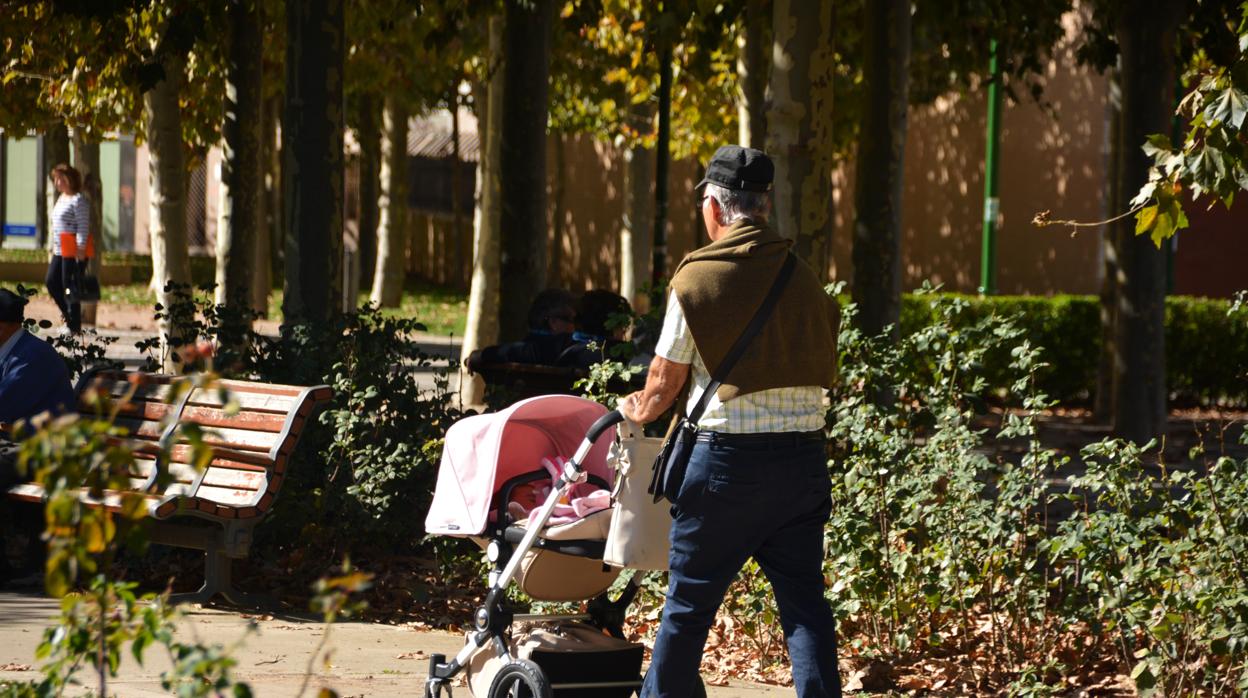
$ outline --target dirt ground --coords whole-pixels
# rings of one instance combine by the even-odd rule
[[[305,695],[314,695],[321,686],[334,689],[342,696],[420,696],[430,653],[455,654],[463,645],[463,636],[447,632],[427,630],[411,625],[348,622],[334,625],[327,643],[332,652],[328,667],[311,659],[326,630],[320,621],[298,616],[258,616],[222,610],[192,607],[185,617],[182,632],[195,634],[201,641],[231,644],[243,639],[234,654],[239,661],[233,675],[249,683],[257,697],[298,696],[306,675],[311,672]],[[34,655],[44,630],[57,612],[57,601],[38,595],[0,592],[0,680],[29,681],[40,677]],[[108,693],[129,698],[170,695],[160,687],[159,675],[170,667],[169,659],[155,648],[148,650],[146,663],[140,667],[126,651],[118,678],[110,681]],[[756,698],[791,695],[791,689],[735,682],[727,686],[708,686],[708,696]],[[95,675],[88,672],[80,677],[90,688]],[[456,688],[455,696],[468,696],[467,688]],[[255,631],[248,634],[247,627],[254,621]]]

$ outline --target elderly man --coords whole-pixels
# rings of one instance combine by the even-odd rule
[[[792,662],[795,688],[800,697],[840,696],[834,617],[824,592],[823,532],[831,510],[830,483],[823,432],[825,417],[824,390],[835,382],[839,309],[813,272],[799,262],[768,319],[712,397],[697,423],[698,435],[673,508],[669,586],[661,624],[642,694],[647,697],[684,697],[695,695],[702,652],[712,621],[728,587],[749,557],[754,557],[772,584]],[[627,397],[620,409],[638,424],[652,421],[673,404],[686,380],[693,377],[686,410],[691,410],[776,280],[792,243],[767,227],[774,167],[764,152],[727,145],[716,152],[701,183],[700,209],[711,243],[687,255],[674,273],[664,324],[644,389]]]
[[[56,413],[73,406],[74,396],[65,363],[52,347],[23,329],[25,299],[6,289],[0,289],[0,499],[9,487],[27,479],[17,472],[17,447],[8,437],[4,427],[49,411]],[[0,519],[0,583],[10,577],[8,562],[3,553],[5,538],[2,519]],[[32,538],[28,558],[38,558],[38,538]]]

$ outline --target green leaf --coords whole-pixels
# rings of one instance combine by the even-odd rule
[[[1140,210],[1136,217],[1137,223],[1135,229],[1135,234],[1142,234],[1151,231],[1156,223],[1159,207],[1156,203],[1152,205],[1147,206]]]
[[[1153,134],[1148,136],[1145,143],[1142,148],[1146,155],[1153,157],[1160,153],[1165,153],[1174,150],[1169,137],[1163,134]]]
[[[1248,117],[1248,95],[1232,86],[1228,90],[1228,96],[1231,111],[1230,122],[1234,129],[1238,130],[1242,129],[1246,117]]]
[[[1131,677],[1134,681],[1141,698],[1146,698],[1155,694],[1157,684],[1157,678],[1153,672],[1152,662],[1146,658],[1138,662],[1131,673]]]

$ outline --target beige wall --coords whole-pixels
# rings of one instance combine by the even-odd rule
[[[1020,101],[1003,107],[999,180],[1001,211],[997,242],[997,282],[1001,293],[1092,293],[1098,288],[1099,229],[1092,228],[1072,239],[1066,229],[1033,227],[1031,220],[1038,211],[1051,210],[1055,218],[1091,221],[1106,219],[1104,192],[1107,157],[1107,82],[1095,72],[1077,67],[1073,56],[1074,15],[1068,15],[1068,35],[1048,65],[1043,107],[1019,87]],[[979,286],[984,186],[986,91],[974,90],[937,99],[933,104],[910,109],[903,184],[903,289],[912,290],[928,279],[952,291],[975,292]],[[850,281],[853,214],[852,162],[837,172],[837,207],[833,270],[836,278]]]
[[[566,170],[564,222],[561,241],[561,264],[557,275],[552,271],[550,284],[577,291],[595,288],[619,291],[619,250],[624,201],[623,157],[612,147],[586,136],[571,136],[565,143]],[[453,234],[454,225],[450,217],[415,214],[409,217],[408,227],[411,244],[408,257],[408,270],[427,280],[467,288],[470,276],[472,219],[465,215],[460,235]],[[698,179],[698,165],[691,160],[673,163],[669,186],[668,247],[668,272],[694,246],[696,205],[691,190]],[[548,199],[550,206],[549,245],[553,246],[553,192],[555,185],[555,149],[552,135],[547,151]]]

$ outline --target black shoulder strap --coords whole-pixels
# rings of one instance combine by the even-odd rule
[[[782,293],[796,265],[796,256],[789,253],[767,295],[744,331],[734,344],[718,367],[706,389],[701,395],[694,408],[687,417],[690,423],[696,424],[707,407],[711,396],[715,394],[753,338],[761,329],[777,304]]]

